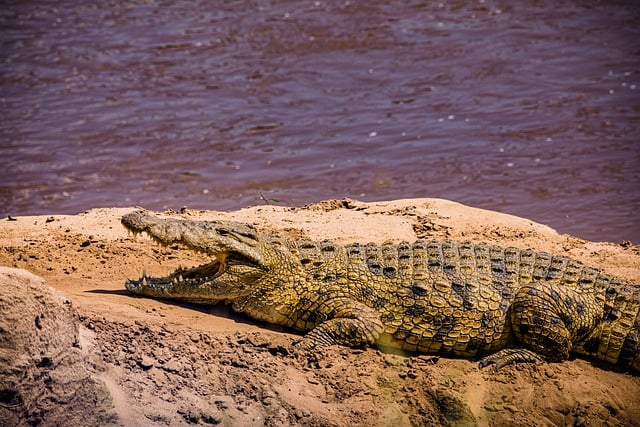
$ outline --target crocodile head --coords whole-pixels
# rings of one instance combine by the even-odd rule
[[[264,245],[254,227],[243,223],[208,221],[189,221],[177,219],[162,219],[141,211],[135,211],[122,216],[121,223],[134,234],[145,233],[161,245],[181,244],[194,251],[209,254],[212,258],[211,262],[192,268],[181,268],[164,277],[150,277],[145,274],[138,280],[127,279],[125,287],[132,293],[151,297],[172,298],[203,303],[213,303],[221,301],[232,302],[249,294],[253,284],[269,271],[265,250],[269,250],[268,245]]]

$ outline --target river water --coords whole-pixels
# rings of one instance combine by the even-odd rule
[[[111,1],[4,1],[0,7],[0,127],[0,215],[76,213],[92,207],[141,205],[155,210],[183,207],[225,210],[263,203],[259,195],[287,206],[346,196],[366,201],[414,197],[439,197],[526,217],[585,239],[640,242],[640,6],[634,1],[354,1]]]

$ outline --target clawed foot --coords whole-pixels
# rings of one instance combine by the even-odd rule
[[[317,345],[314,341],[306,337],[304,337],[294,342],[293,345],[294,350],[299,351],[309,351],[314,349],[318,346]]]
[[[482,358],[479,362],[479,366],[481,369],[490,365],[494,365],[495,369],[498,370],[508,365],[519,363],[535,363],[544,361],[543,357],[531,350],[522,348],[513,348],[509,349],[504,349],[495,353]]]

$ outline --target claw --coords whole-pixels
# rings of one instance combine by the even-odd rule
[[[523,348],[508,348],[489,355],[479,360],[479,368],[484,368],[490,365],[495,365],[495,369],[498,370],[508,365],[519,363],[535,363],[544,361],[544,358],[540,355],[531,350]]]

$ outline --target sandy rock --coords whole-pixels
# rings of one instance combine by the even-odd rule
[[[44,280],[22,269],[0,267],[0,359],[0,419],[4,425],[60,425],[64,424],[73,425],[114,422],[114,415],[109,413],[110,402],[108,394],[101,383],[92,377],[88,360],[80,342],[78,316],[71,303],[63,294],[47,285]]]

